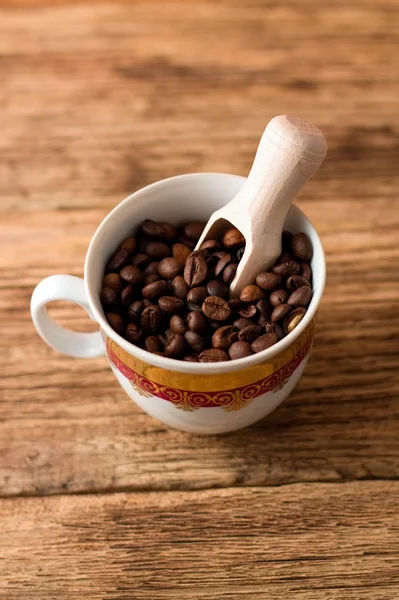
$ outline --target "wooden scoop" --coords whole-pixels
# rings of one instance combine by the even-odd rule
[[[212,214],[197,245],[196,250],[205,241],[211,239],[220,239],[226,230],[233,225],[245,236],[246,248],[230,288],[231,297],[237,296],[245,285],[253,282],[257,273],[268,269],[276,260],[281,252],[281,236],[285,218],[292,202],[301,188],[316,171],[324,159],[327,149],[326,140],[321,132],[303,119],[291,116],[283,115],[272,119],[267,126],[261,139],[250,173],[240,192],[225,206]]]

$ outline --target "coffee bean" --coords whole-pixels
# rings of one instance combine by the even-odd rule
[[[187,246],[181,243],[175,243],[172,247],[172,255],[175,259],[184,264],[188,258],[191,253],[191,249]]]
[[[109,259],[106,265],[105,269],[107,273],[119,271],[122,268],[127,264],[129,257],[129,253],[124,249],[119,249],[113,253]]]
[[[245,327],[253,325],[253,323],[250,319],[242,317],[238,319],[237,319],[233,324],[236,329],[240,330],[244,328]]]
[[[240,301],[246,303],[252,302],[256,302],[261,299],[265,298],[265,294],[262,289],[255,285],[246,285],[242,290],[240,296]]]
[[[204,301],[202,305],[202,312],[210,319],[218,321],[223,321],[227,319],[231,316],[231,311],[230,307],[226,301],[221,298],[217,296],[208,296]]]
[[[165,240],[169,242],[175,238],[176,234],[176,228],[172,225],[168,223],[158,223],[148,219],[141,224],[141,230],[148,239],[154,239]]]
[[[230,360],[228,355],[224,350],[213,348],[204,350],[199,357],[199,362],[212,363],[216,362],[220,362]]]
[[[212,280],[208,283],[206,288],[209,296],[218,296],[222,298],[226,298],[227,297],[229,292],[228,288],[225,283],[219,280]]]
[[[205,335],[208,330],[208,321],[204,315],[200,312],[192,311],[187,316],[187,324],[189,329],[201,335]]]
[[[113,329],[120,335],[122,335],[124,331],[125,324],[123,319],[119,314],[115,313],[106,313],[105,316],[108,322]]]
[[[170,321],[170,329],[171,329],[173,333],[178,333],[182,335],[184,335],[188,328],[187,324],[181,316],[174,314],[176,315],[173,315]]]
[[[126,328],[125,334],[128,341],[134,344],[139,344],[141,341],[143,337],[143,332],[139,325],[136,323],[129,323]]]
[[[162,280],[159,280],[154,282],[150,283],[144,287],[143,286],[142,293],[143,297],[148,299],[159,298],[166,295],[168,292],[168,285],[166,281]]]
[[[222,240],[224,245],[227,249],[232,250],[237,249],[245,244],[245,239],[241,232],[236,228],[234,227],[227,230],[223,236]]]
[[[224,250],[220,250],[213,252],[213,256],[217,257],[218,259],[218,260],[227,256],[229,256],[229,253]]]
[[[166,335],[160,334],[158,334],[157,337],[161,344],[161,345],[163,349],[167,342],[167,338]]]
[[[283,251],[290,251],[291,247],[291,241],[293,237],[292,233],[286,230],[285,229],[282,233],[282,247]]]
[[[180,334],[173,333],[168,339],[164,349],[165,356],[172,358],[176,358],[180,356],[184,353],[185,347],[185,341],[184,337]]]
[[[149,352],[153,353],[161,351],[163,348],[163,346],[157,336],[152,335],[147,337],[144,342],[144,348]]]
[[[232,263],[233,261],[231,254],[225,253],[223,253],[223,254],[219,259],[215,267],[215,276],[218,277],[228,265]],[[219,253],[215,253],[216,257]]]
[[[150,261],[150,259],[148,255],[144,253],[139,253],[132,257],[132,264],[137,267],[141,269],[145,267]]]
[[[206,223],[202,222],[191,222],[193,223],[189,223],[184,226],[184,235],[190,238],[197,240],[201,237],[203,231]]]
[[[250,304],[246,306],[245,306],[238,311],[238,314],[242,317],[247,318],[251,318],[256,314],[257,310],[255,305],[254,304]]]
[[[188,237],[183,234],[182,234],[178,236],[178,241],[183,244],[187,246],[191,249],[193,250],[195,247],[197,243],[197,240]]]
[[[136,285],[143,281],[143,275],[141,270],[137,266],[129,265],[121,269],[120,274],[121,278],[128,283]]]
[[[310,266],[305,262],[301,262],[300,265],[300,273],[302,277],[303,277],[310,282],[311,282],[312,278],[312,272]]]
[[[144,331],[151,333],[156,333],[161,326],[163,321],[163,316],[161,311],[158,306],[151,305],[144,308],[140,320],[140,324]]]
[[[144,307],[152,306],[156,305],[151,300],[144,298],[143,297],[143,301]]]
[[[183,360],[187,362],[199,362],[199,360],[197,356],[193,354],[188,354],[184,356]]]
[[[234,343],[237,339],[238,333],[235,327],[231,325],[220,327],[213,333],[212,340],[212,347],[220,349],[227,351],[233,342]]]
[[[238,298],[234,298],[230,300],[228,300],[228,303],[232,312],[232,313],[236,313],[242,308],[242,304],[240,300]]]
[[[217,240],[211,239],[206,241],[201,244],[200,249],[205,249],[209,251],[209,252],[213,252],[221,249],[221,245],[219,241]]]
[[[137,245],[136,239],[133,237],[129,237],[124,240],[120,246],[120,249],[126,250],[128,253],[130,255],[134,253],[136,249]]]
[[[185,265],[184,272],[184,280],[190,287],[194,287],[199,285],[206,279],[208,272],[208,268],[205,259],[200,256],[194,256],[190,255]]]
[[[257,353],[267,349],[274,345],[277,341],[277,337],[275,333],[267,333],[258,338],[251,344],[251,348],[253,352]]]
[[[209,259],[210,255],[208,251],[205,249],[199,249],[191,252],[190,257],[194,257],[198,256],[202,257],[205,261]]]
[[[313,294],[311,289],[307,286],[302,286],[293,292],[289,297],[286,303],[292,307],[297,307],[301,306],[305,307],[309,305]]]
[[[247,342],[243,341],[236,341],[230,347],[228,352],[231,360],[236,360],[244,358],[253,354],[251,349],[251,345]]]
[[[144,278],[144,282],[143,283],[144,287],[156,281],[157,281],[161,280],[161,276],[157,274],[151,274],[153,275],[149,275]]]
[[[144,303],[140,300],[138,300],[134,302],[129,306],[127,315],[130,320],[135,321],[139,320],[144,309]]]
[[[184,280],[183,276],[179,275],[172,280],[171,286],[171,290],[175,296],[184,300],[187,298],[188,293],[190,290],[189,286],[188,286]]]
[[[228,265],[225,268],[222,273],[223,281],[224,281],[226,285],[230,285],[234,278],[237,270],[237,265],[233,263],[232,263]]]
[[[142,235],[140,235],[137,239],[137,249],[138,253],[144,253],[149,240],[148,238]]]
[[[165,332],[166,339],[169,339],[174,333],[173,331],[170,327],[166,329]]]
[[[291,275],[287,280],[286,285],[288,292],[292,292],[301,287],[304,286],[311,288],[311,286],[308,280],[307,280],[303,277],[299,275]]]
[[[279,289],[274,291],[270,294],[269,301],[270,303],[274,308],[281,304],[286,303],[289,295],[287,291],[284,289]]]
[[[216,320],[208,319],[208,321],[210,328],[214,331],[221,327],[221,322]]]
[[[271,291],[280,288],[283,282],[283,280],[281,276],[277,274],[270,272],[260,272],[256,277],[256,284],[262,289],[266,291]]]
[[[287,261],[277,264],[272,267],[272,272],[279,275],[283,277],[288,277],[294,274],[298,274],[300,270],[299,264],[295,261]]]
[[[305,233],[301,232],[294,235],[291,241],[291,249],[296,259],[300,261],[309,262],[313,255],[313,249],[312,244],[308,236]]]
[[[266,334],[271,333],[276,335],[277,339],[277,341],[279,341],[284,338],[285,334],[283,329],[281,325],[278,323],[273,323],[269,321],[269,322],[266,323],[265,328],[265,332]]]
[[[274,323],[278,321],[280,321],[285,318],[286,315],[290,312],[292,308],[288,304],[284,303],[279,305],[275,308],[274,309],[271,315],[271,321]]]
[[[153,261],[146,265],[145,269],[144,267],[143,275],[146,276],[152,275],[154,274],[158,274],[158,267],[160,263],[157,261]]]
[[[100,294],[101,303],[104,305],[116,304],[118,301],[118,294],[114,288],[108,287],[103,287]]]
[[[150,241],[146,247],[146,253],[150,258],[152,260],[161,260],[171,255],[171,251],[169,247],[166,243],[159,241]]]
[[[205,299],[209,295],[205,286],[199,286],[193,288],[188,292],[187,297],[187,301],[189,304],[193,304],[202,306],[202,304]]]
[[[117,292],[119,292],[123,289],[123,285],[124,285],[118,273],[109,273],[104,277],[103,282],[103,287],[109,287],[113,289]]]
[[[129,284],[122,290],[121,295],[121,301],[124,306],[128,306],[133,302],[135,294],[135,289],[133,285]]]
[[[265,299],[260,299],[256,304],[257,314],[258,312],[257,324],[263,326],[270,318],[270,308],[267,300]]]
[[[183,263],[180,262],[176,259],[172,257],[167,257],[160,261],[158,268],[158,272],[163,278],[171,280],[175,277],[182,271],[184,267]]]
[[[158,300],[158,304],[160,308],[164,313],[172,315],[180,311],[184,306],[184,301],[181,299],[174,296],[163,296]]]
[[[276,262],[279,263],[287,262],[295,260],[294,259],[294,257],[292,253],[288,251],[283,251],[278,258]]]
[[[306,313],[306,309],[303,307],[298,307],[293,310],[284,320],[283,327],[284,325],[284,330],[287,334],[293,331],[301,321]]]
[[[195,353],[199,354],[200,353],[204,350],[206,345],[206,341],[201,335],[196,332],[190,330],[186,332],[184,336],[186,341]]]
[[[264,331],[263,327],[253,324],[243,328],[239,331],[238,336],[238,340],[247,342],[251,343],[257,339]]]
[[[238,264],[241,260],[245,251],[245,246],[241,248],[236,252],[236,256],[237,262]]]

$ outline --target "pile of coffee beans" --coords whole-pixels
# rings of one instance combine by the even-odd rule
[[[245,249],[245,239],[237,228],[228,229],[221,240],[207,240],[198,251],[193,251],[206,223],[192,222],[177,228],[170,224],[146,220],[140,226],[138,236],[125,239],[107,261],[101,294],[101,300],[107,320],[115,331],[133,344],[153,353],[171,358],[195,362],[215,362],[240,359],[269,348],[288,334],[300,323],[312,298],[312,272],[309,264],[313,253],[312,244],[306,234],[284,231],[282,237],[282,254],[270,270],[256,274],[254,283],[245,287],[237,299],[229,299],[229,288]]]

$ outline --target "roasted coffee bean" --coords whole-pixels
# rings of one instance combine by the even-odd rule
[[[216,362],[220,362],[230,360],[228,355],[224,350],[213,348],[204,350],[199,357],[199,362],[212,363]]]
[[[234,250],[239,248],[245,245],[245,239],[241,232],[236,228],[234,227],[227,230],[223,236],[222,240],[225,247],[230,250]]]
[[[310,282],[311,282],[312,278],[312,272],[310,267],[308,263],[304,262],[301,262],[300,265],[300,273],[302,277],[303,277]]]
[[[215,277],[217,277],[222,274],[223,270],[230,264],[233,262],[233,259],[231,255],[232,254],[224,253],[223,254],[219,259],[215,267]],[[215,253],[216,257],[219,253]]]
[[[184,235],[190,238],[197,240],[200,238],[205,227],[206,223],[202,222],[193,222],[186,224],[184,227]]]
[[[137,245],[136,239],[133,237],[129,237],[124,240],[120,246],[120,249],[126,250],[128,253],[130,255],[134,253],[136,249]]]
[[[189,330],[185,333],[184,337],[186,341],[193,351],[198,354],[204,350],[206,346],[206,340],[201,335],[194,331]]]
[[[240,296],[240,301],[246,303],[256,302],[261,299],[265,298],[265,294],[263,290],[256,285],[246,285],[242,290]]]
[[[221,245],[219,241],[217,240],[211,239],[206,241],[201,244],[200,249],[205,249],[210,252],[212,252],[217,251],[221,249]]]
[[[271,321],[274,323],[280,321],[285,318],[288,313],[292,310],[292,307],[285,303],[286,304],[281,304],[276,307],[273,311],[271,315]]]
[[[277,341],[280,341],[285,335],[284,331],[282,327],[279,323],[273,323],[269,321],[265,326],[265,333],[268,334],[268,333],[275,334],[277,338]]]
[[[105,316],[108,322],[113,329],[120,335],[122,335],[124,331],[125,325],[123,318],[118,314],[116,313],[106,313]]]
[[[133,302],[135,295],[135,289],[133,285],[129,284],[122,290],[121,295],[121,301],[124,306],[128,306]]]
[[[229,253],[224,250],[219,250],[214,252],[213,251],[213,255],[217,257],[218,259],[218,260],[225,257],[225,256],[229,256]]]
[[[136,266],[132,265],[129,265],[121,269],[120,274],[121,278],[128,283],[136,285],[141,283],[143,280],[143,274],[141,270]]]
[[[270,318],[270,308],[267,300],[265,299],[260,299],[256,304],[257,314],[258,312],[257,324],[263,326]]]
[[[208,260],[210,256],[209,252],[205,249],[199,249],[191,252],[190,257],[194,257],[199,256],[203,258],[204,260]]]
[[[166,344],[167,342],[167,338],[166,335],[160,334],[158,334],[157,337],[160,342],[162,346],[163,349]]]
[[[246,306],[243,306],[238,312],[238,314],[242,317],[251,319],[256,314],[257,310],[255,304],[250,304]]]
[[[218,296],[222,298],[226,298],[227,297],[229,292],[228,288],[226,284],[219,280],[212,280],[208,283],[206,288],[209,296]]]
[[[301,287],[304,286],[311,288],[311,285],[308,280],[307,280],[303,277],[299,275],[291,275],[287,280],[286,285],[288,292],[292,292]]]
[[[228,303],[232,312],[232,313],[236,313],[242,308],[242,304],[240,300],[237,298],[233,298],[235,299],[228,300]]]
[[[150,283],[144,287],[143,286],[142,293],[143,297],[148,299],[159,298],[166,295],[168,292],[168,285],[166,281],[162,280],[157,280],[157,281]]]
[[[287,251],[283,251],[278,258],[276,262],[279,263],[287,262],[295,260],[293,255],[291,252]]]
[[[130,305],[128,309],[127,315],[130,320],[135,321],[139,320],[144,309],[144,304],[141,300],[137,300]]]
[[[159,241],[150,241],[146,247],[146,253],[150,258],[152,260],[161,260],[166,257],[170,256],[171,252],[170,247],[166,243]]]
[[[108,287],[103,287],[100,294],[101,303],[104,305],[116,304],[118,301],[118,294],[114,288]]]
[[[172,225],[168,223],[158,223],[148,219],[142,223],[141,228],[142,233],[149,239],[154,239],[165,240],[169,242],[173,240],[176,235],[176,228]]]
[[[236,256],[237,262],[238,264],[241,260],[245,251],[245,246],[244,246],[237,251]]]
[[[174,296],[163,296],[158,300],[158,304],[160,308],[164,313],[172,315],[178,312],[183,309],[184,305],[184,301],[181,299]]]
[[[146,276],[156,274],[158,274],[158,271],[159,261],[153,261],[146,265],[145,269],[144,267],[143,275]]]
[[[119,249],[113,253],[109,259],[106,265],[105,269],[107,273],[119,271],[122,268],[128,263],[129,253],[124,249]]]
[[[274,345],[277,341],[277,337],[275,333],[267,333],[256,339],[251,345],[251,350],[255,353],[257,353],[267,349]]]
[[[313,249],[312,244],[308,236],[305,233],[301,232],[294,235],[291,241],[291,249],[296,259],[299,261],[309,262],[313,255]]]
[[[293,292],[289,297],[286,303],[292,307],[297,307],[301,306],[306,307],[308,306],[311,300],[313,294],[311,289],[307,286],[302,286]]]
[[[168,339],[166,344],[164,348],[164,353],[166,357],[175,358],[180,356],[184,353],[185,347],[185,341],[184,337],[180,334],[173,333]]]
[[[142,235],[140,235],[137,239],[137,249],[138,253],[144,253],[145,251],[146,246],[149,240],[148,238]]]
[[[187,301],[189,304],[193,304],[198,305],[201,307],[203,302],[208,295],[209,295],[206,287],[204,286],[198,286],[200,287],[195,287],[190,290],[187,295]]]
[[[131,343],[138,344],[140,343],[143,337],[143,332],[139,325],[136,323],[129,323],[126,328],[126,329],[125,333],[127,338]]]
[[[247,342],[251,343],[257,339],[264,331],[263,327],[253,324],[243,328],[239,331],[238,336],[238,340]]]
[[[299,264],[295,261],[287,261],[277,264],[272,267],[272,272],[279,275],[283,277],[288,277],[294,274],[298,274],[300,270]]]
[[[108,287],[113,288],[116,292],[120,292],[123,289],[124,285],[118,273],[109,273],[104,277],[103,282],[103,287]]]
[[[173,258],[184,264],[191,253],[191,248],[179,242],[172,245],[172,254]]]
[[[162,324],[163,320],[163,316],[161,311],[158,306],[151,305],[144,308],[140,320],[140,324],[144,331],[148,333],[156,333],[160,328]]]
[[[277,274],[269,272],[260,272],[256,277],[256,284],[262,289],[266,291],[271,291],[280,288],[283,282],[283,280],[281,276]]]
[[[176,315],[173,315],[170,321],[170,329],[171,329],[173,333],[178,333],[182,335],[184,335],[188,328],[187,324],[181,316],[174,314]]]
[[[242,317],[238,319],[237,319],[233,324],[236,329],[240,330],[244,328],[245,327],[253,325],[253,323],[250,319]]]
[[[153,282],[161,280],[161,276],[157,274],[151,274],[153,275],[149,275],[144,278],[143,286],[147,286],[149,284],[153,283]]]
[[[290,251],[291,247],[291,241],[293,237],[292,233],[286,230],[285,229],[282,233],[282,247],[283,251]]]
[[[173,331],[170,327],[165,330],[165,335],[168,340],[174,333]]]
[[[148,299],[144,298],[143,297],[143,301],[144,307],[153,306],[155,305],[155,303]]]
[[[216,320],[208,319],[208,321],[210,328],[214,331],[221,327],[221,322]]]
[[[194,256],[190,255],[186,262],[184,270],[184,279],[187,284],[191,287],[195,287],[200,285],[206,278],[208,273],[208,268],[205,259],[200,256]]]
[[[204,301],[202,305],[202,312],[210,319],[218,321],[223,321],[227,319],[231,316],[231,311],[230,307],[226,301],[221,298],[217,296],[208,296]]]
[[[212,338],[212,347],[217,348],[227,351],[233,342],[234,343],[237,339],[238,333],[235,327],[231,325],[220,327],[213,333]]]
[[[184,300],[187,298],[188,293],[190,290],[189,286],[188,286],[184,280],[183,276],[179,275],[172,280],[171,285],[171,290],[175,296]]]
[[[157,336],[152,335],[147,337],[146,338],[144,342],[144,347],[147,351],[152,353],[159,352],[163,350],[163,346]]]
[[[201,312],[191,311],[187,316],[187,324],[189,329],[201,335],[205,335],[208,330],[208,321],[205,316]]]
[[[199,362],[199,360],[197,356],[193,354],[189,354],[185,355],[183,360],[187,362]]]
[[[270,294],[269,301],[272,307],[276,307],[281,304],[286,303],[289,295],[287,291],[284,289],[279,289],[274,291]]]
[[[226,285],[230,285],[234,278],[237,270],[237,265],[233,263],[227,265],[223,271],[222,273],[223,281],[224,281]]]
[[[187,302],[187,306],[189,310],[189,311],[196,312],[201,312],[202,308],[202,304],[198,304],[188,301]]]
[[[294,309],[291,313],[288,314],[284,320],[283,326],[284,330],[287,334],[294,330],[296,326],[300,323],[306,313],[306,309],[303,307],[299,307]]]
[[[158,272],[163,278],[172,280],[175,277],[182,271],[184,267],[183,263],[172,257],[167,257],[160,261],[158,268]]]
[[[235,341],[231,346],[228,351],[230,359],[233,360],[241,359],[252,355],[253,353],[251,349],[251,345],[247,342],[243,341]]]
[[[139,253],[132,257],[132,264],[137,267],[141,269],[143,269],[150,261],[150,259],[148,255],[144,253]]]
[[[197,240],[186,236],[183,234],[182,234],[178,236],[178,241],[183,244],[187,246],[191,249],[193,250],[195,247],[197,243]]]

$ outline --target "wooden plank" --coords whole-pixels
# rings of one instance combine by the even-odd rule
[[[20,598],[68,600],[86,598],[121,600],[180,598],[199,599],[211,597],[216,600],[258,598],[270,600],[292,597],[301,600],[391,600],[399,595],[399,531],[397,519],[399,483],[363,482],[342,485],[304,484],[266,489],[258,488],[148,494],[124,494],[23,499],[0,502],[2,525],[0,536],[0,595],[8,600]]]

